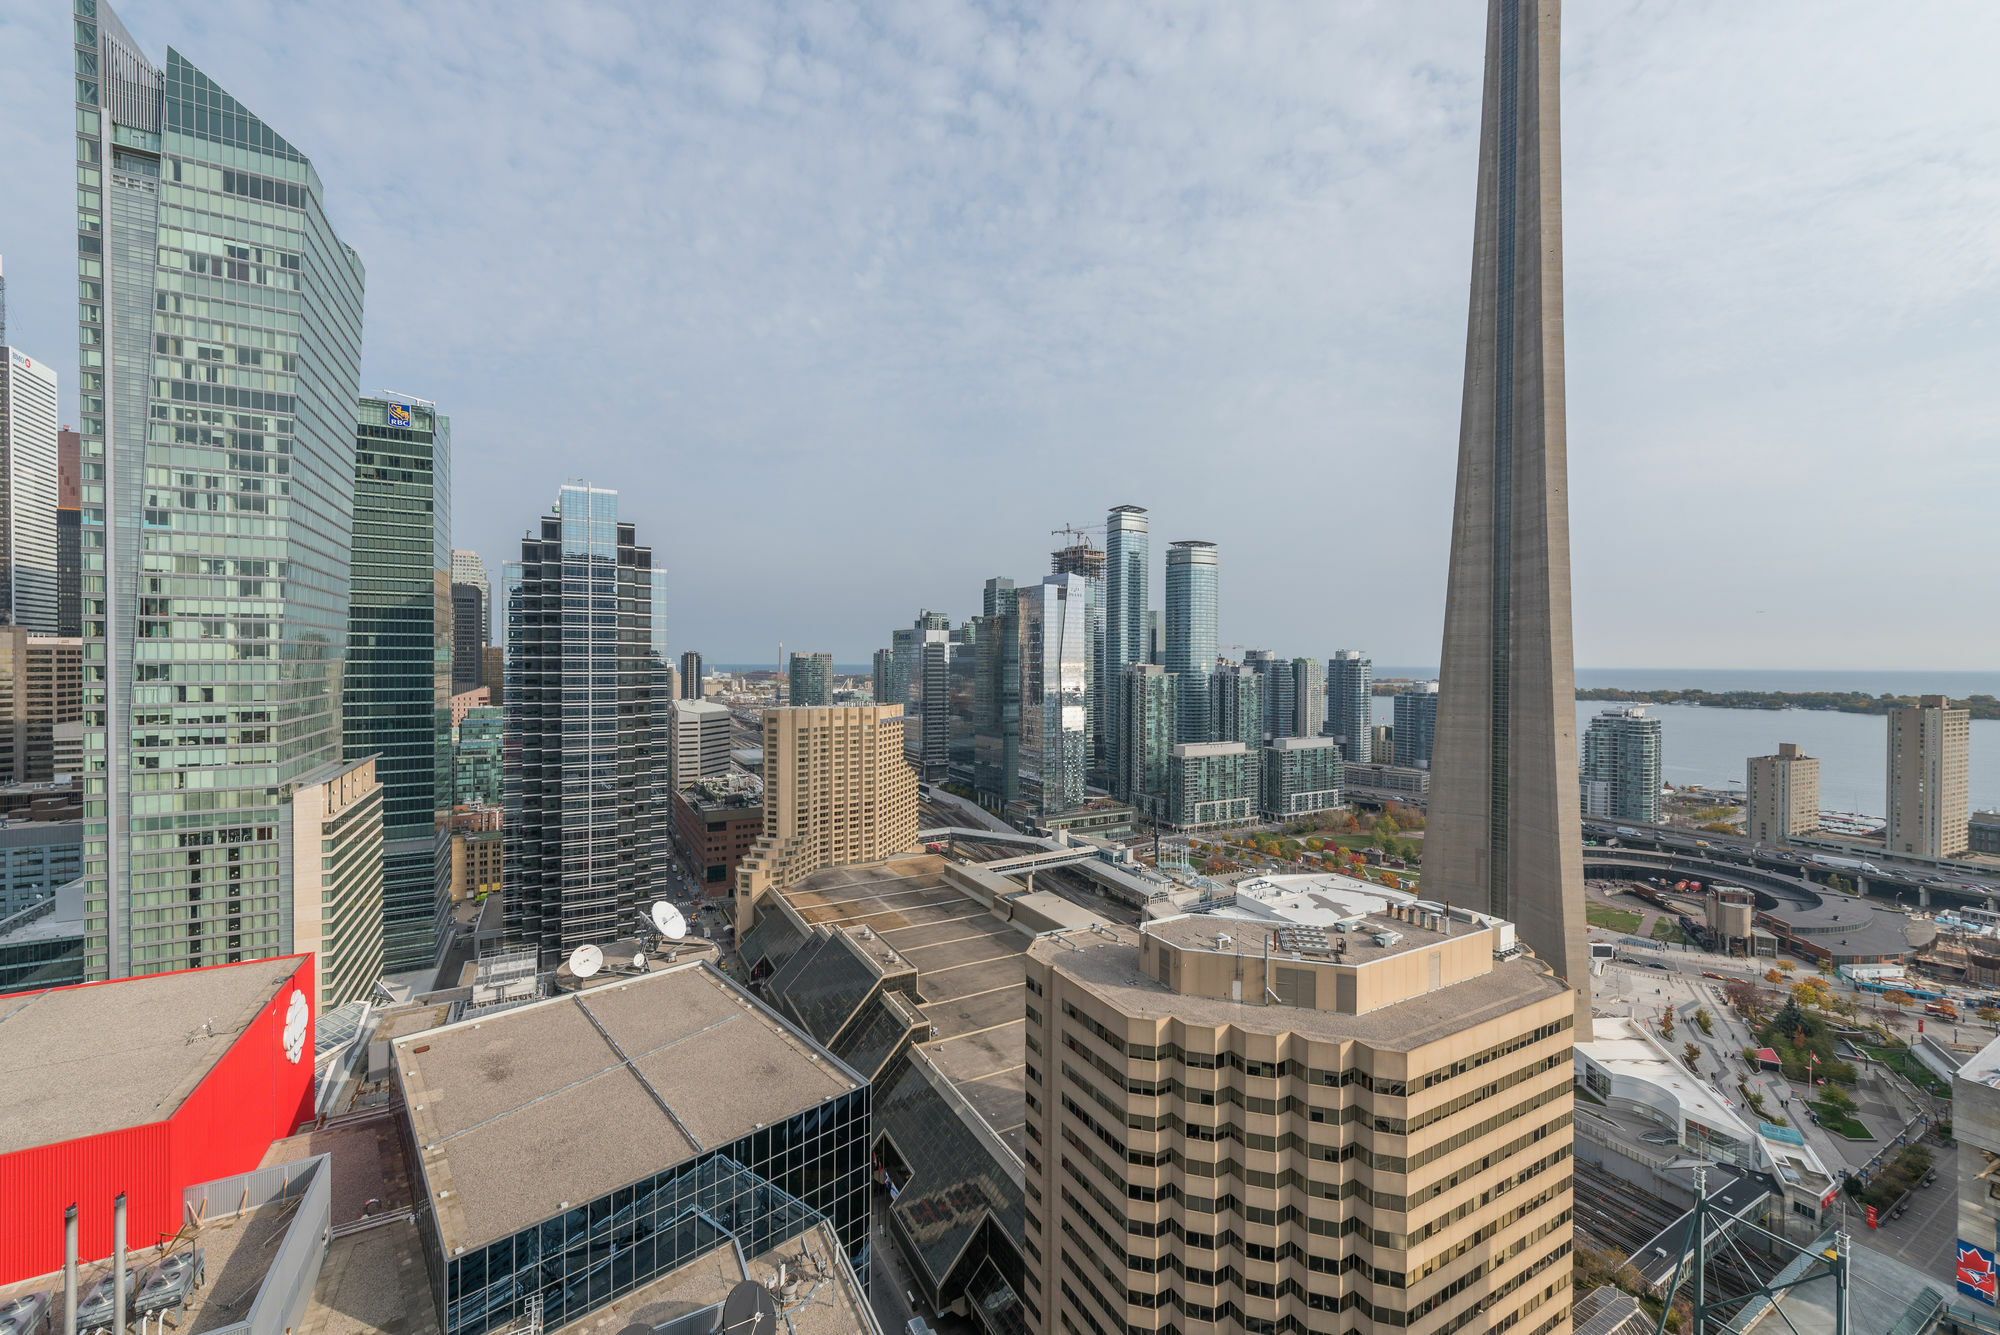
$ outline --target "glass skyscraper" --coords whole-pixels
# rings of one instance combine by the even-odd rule
[[[1213,542],[1186,540],[1170,544],[1166,566],[1164,665],[1178,680],[1177,743],[1199,743],[1211,740],[1208,712],[1208,679],[1217,664],[1217,548]]]
[[[1328,661],[1326,671],[1326,733],[1340,742],[1345,760],[1351,763],[1370,763],[1372,730],[1372,663],[1360,650],[1338,650]]]
[[[562,488],[553,514],[543,517],[536,535],[523,539],[521,561],[505,565],[503,584],[508,623],[505,719],[505,933],[510,945],[536,947],[544,967],[552,967],[578,944],[607,942],[633,933],[638,911],[662,883],[669,817],[664,574],[653,566],[651,548],[637,545],[634,526],[617,518],[618,493],[573,482]]]
[[[1110,717],[1107,721],[1113,752],[1110,758],[1113,794],[1123,800],[1131,800],[1123,786],[1132,768],[1121,751],[1127,731],[1122,723],[1124,698],[1123,675],[1127,666],[1148,661],[1148,612],[1150,552],[1149,520],[1145,509],[1131,505],[1113,507],[1107,515],[1105,594],[1106,609],[1104,663]]]
[[[347,630],[364,267],[327,221],[321,184],[309,160],[171,47],[158,69],[101,0],[74,0],[74,82],[77,167],[85,773],[86,976],[97,979],[279,955],[292,949],[289,879],[281,862],[283,807],[295,778],[342,755],[340,682]]]
[[[795,707],[826,707],[832,705],[832,656],[830,652],[792,653],[788,665],[788,703]]]
[[[1089,629],[1088,672],[1085,689],[1088,741],[1088,772],[1100,781],[1108,769],[1110,747],[1108,711],[1104,697],[1107,691],[1105,649],[1107,608],[1106,603],[1106,554],[1087,543],[1080,542],[1052,552],[1052,574],[1081,576],[1085,581],[1086,615]]]
[[[986,581],[983,605],[986,613],[975,622],[974,787],[978,801],[986,808],[1000,813],[1019,793],[1020,680],[1017,593],[1012,579],[996,578]]]
[[[1266,676],[1252,667],[1233,665],[1219,668],[1210,676],[1210,726],[1217,741],[1241,741],[1254,751],[1263,745],[1263,709],[1262,697]]]
[[[352,579],[343,692],[344,748],[348,760],[377,755],[375,774],[383,789],[382,968],[391,975],[435,966],[450,906],[451,855],[448,823],[454,786],[450,700],[455,672],[450,535],[450,422],[427,401],[363,397],[357,406]]]
[[[1017,591],[1020,681],[1020,797],[1040,817],[1079,809],[1083,803],[1089,745],[1086,697],[1091,642],[1087,580],[1077,574],[1057,574]]]

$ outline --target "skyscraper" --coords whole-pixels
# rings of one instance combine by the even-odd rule
[[[58,430],[56,535],[57,547],[57,634],[64,637],[80,637],[82,633],[81,585],[81,436],[67,427]]]
[[[437,966],[450,908],[450,833],[454,783],[451,706],[456,664],[451,641],[450,420],[425,401],[364,396],[356,404],[353,575],[343,687],[343,750],[349,763],[376,756],[372,777],[380,785],[381,961],[391,975]]]
[[[1004,611],[1012,611],[1015,606],[1015,581],[1007,577],[992,577],[985,581],[982,596],[982,615],[988,617],[999,615]]]
[[[1217,741],[1241,741],[1254,751],[1262,745],[1264,735],[1262,693],[1265,677],[1251,666],[1231,665],[1217,668],[1211,675],[1209,684],[1211,729]]]
[[[1317,737],[1322,733],[1325,719],[1325,692],[1319,661],[1304,657],[1291,659],[1292,693],[1292,726],[1287,735],[1300,738]]]
[[[704,698],[703,687],[703,659],[701,654],[693,650],[683,651],[679,661],[679,698],[698,700]]]
[[[1584,737],[1580,769],[1582,810],[1593,817],[1654,823],[1661,820],[1662,722],[1641,707],[1607,709],[1591,720]],[[1397,731],[1399,738],[1402,730],[1399,718]]]
[[[78,167],[80,431],[86,497],[82,515],[86,797],[86,975],[94,980],[277,955],[293,946],[279,832],[288,785],[342,755],[340,684],[347,617],[364,268],[329,224],[321,182],[307,158],[171,47],[157,69],[103,1],[79,2],[73,27]]]
[[[16,347],[0,345],[0,621],[47,635],[58,633],[57,522],[58,490],[58,381],[54,370]]]
[[[1426,895],[1480,908],[1518,924],[1522,937],[1575,991],[1578,1040],[1588,1039],[1590,1017],[1577,776],[1564,410],[1558,90],[1559,4],[1489,0],[1466,364],[1424,879]]]
[[[1357,650],[1338,650],[1327,663],[1327,707],[1326,732],[1342,745],[1344,758],[1351,763],[1371,763],[1372,697],[1372,662]]]
[[[1902,705],[1887,710],[1887,809],[1886,852],[1934,858],[1952,857],[1965,851],[1969,842],[1968,789],[1970,738],[1970,711],[1951,707],[1944,695],[1921,696],[1916,706]]]
[[[832,702],[832,656],[830,652],[791,653],[788,669],[788,701],[793,707],[812,706],[829,706]]]
[[[1130,768],[1117,750],[1125,734],[1121,713],[1124,697],[1123,672],[1128,665],[1147,661],[1147,613],[1149,593],[1150,543],[1148,514],[1141,506],[1123,505],[1112,508],[1107,515],[1106,549],[1106,620],[1104,661],[1110,707],[1108,729],[1112,744],[1112,793],[1121,799],[1130,799],[1121,786]]]
[[[874,704],[888,703],[892,701],[893,661],[893,651],[889,649],[877,649],[873,652],[872,665],[872,696]]]
[[[1263,730],[1265,736],[1274,739],[1293,735],[1296,716],[1296,678],[1290,660],[1276,658],[1270,651],[1255,651],[1260,655],[1253,662],[1265,681]]]
[[[1079,574],[1052,574],[1033,586],[1017,590],[1020,686],[1020,798],[1037,818],[1077,810],[1083,802],[1089,746],[1085,694],[1089,673],[1090,634],[1088,581]]]
[[[661,885],[671,822],[667,716],[663,695],[665,619],[651,548],[637,545],[635,526],[618,518],[618,492],[572,482],[562,487],[554,510],[522,544],[521,561],[505,565],[509,686],[506,703],[505,930],[509,944],[536,948],[546,969],[579,944],[612,941],[635,929],[635,909]],[[585,625],[565,625],[566,613],[590,612]]]
[[[1819,759],[1806,756],[1797,744],[1781,742],[1776,755],[1749,758],[1746,765],[1746,834],[1754,843],[1777,842],[1815,831],[1819,826]]]
[[[1106,578],[1107,554],[1083,541],[1052,552],[1052,574],[1076,575],[1084,579],[1086,616],[1089,629],[1085,699],[1087,722],[1088,771],[1093,776],[1102,776],[1108,767],[1109,737],[1105,700]]]
[[[1141,817],[1162,822],[1168,818],[1170,754],[1175,743],[1178,682],[1175,676],[1156,664],[1134,663],[1125,668],[1119,718],[1125,734],[1119,741],[1119,753],[1126,769],[1116,777],[1121,792]]]
[[[979,803],[988,809],[1000,813],[1019,796],[1020,674],[1017,591],[1011,578],[988,579],[984,599],[985,615],[978,619],[975,635],[975,688],[974,787]]]
[[[485,679],[483,650],[491,640],[491,589],[483,561],[476,551],[453,550],[450,555],[450,573],[453,620],[453,692],[457,693],[483,686],[491,687],[496,703],[503,683]]]
[[[1213,542],[1186,540],[1170,544],[1166,566],[1164,667],[1178,678],[1177,743],[1197,743],[1209,741],[1207,681],[1217,662],[1217,548]]]
[[[938,624],[943,615],[925,612],[910,633],[910,677],[905,714],[904,744],[907,757],[924,780],[944,781],[949,768],[951,634],[947,626]]]
[[[1393,761],[1400,766],[1428,769],[1432,767],[1440,697],[1438,684],[1434,682],[1418,682],[1404,688],[1393,697],[1394,717],[1393,736],[1394,746]]]

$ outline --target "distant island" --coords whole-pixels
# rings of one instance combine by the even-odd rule
[[[1875,697],[1863,692],[1795,692],[1739,690],[1716,692],[1697,689],[1639,690],[1611,687],[1577,689],[1577,700],[1686,705],[1722,708],[1778,710],[1795,708],[1865,714],[1882,714],[1895,705],[1916,705],[1917,697],[1883,694]],[[1979,694],[1952,700],[1954,706],[1968,709],[1974,719],[2000,719],[2000,700],[1991,695]]]

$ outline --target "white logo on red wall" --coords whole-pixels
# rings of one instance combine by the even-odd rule
[[[282,1035],[283,1050],[290,1061],[296,1063],[300,1061],[303,1053],[309,1017],[309,1004],[300,990],[294,989],[291,994]]]

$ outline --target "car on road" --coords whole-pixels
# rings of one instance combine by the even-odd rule
[[[1646,962],[1648,966],[1655,969],[1671,971],[1671,966],[1662,961],[1656,960]]]

